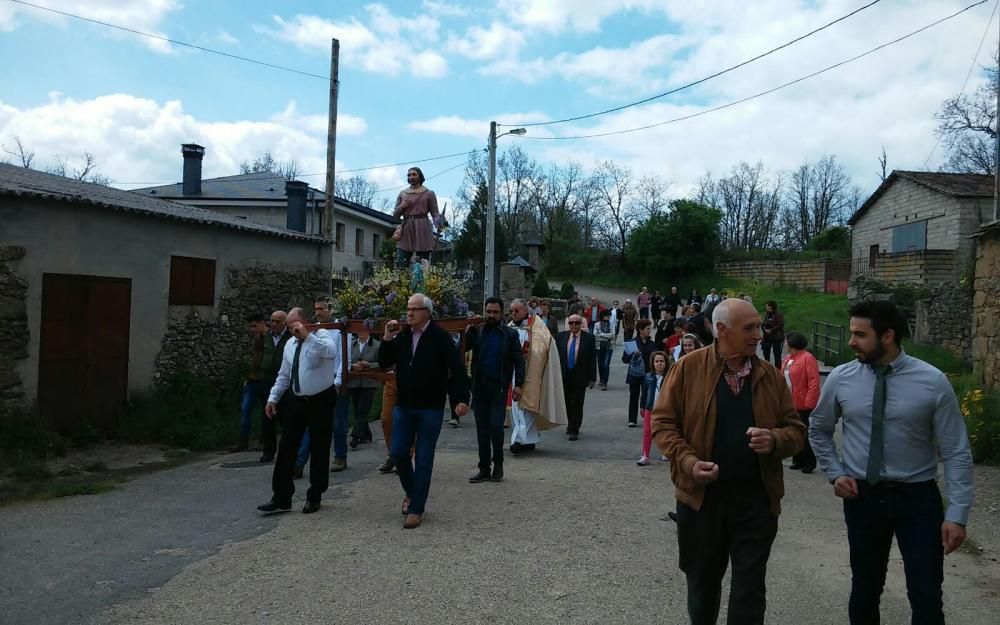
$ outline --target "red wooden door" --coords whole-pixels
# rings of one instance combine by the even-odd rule
[[[131,280],[91,276],[44,274],[43,282],[38,398],[39,408],[43,417],[61,431],[69,431],[85,423],[103,430],[111,430],[124,406],[127,390]]]

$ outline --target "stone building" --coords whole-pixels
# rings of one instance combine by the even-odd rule
[[[882,282],[933,286],[943,281],[956,281],[963,273],[970,272],[975,253],[974,242],[969,238],[992,213],[993,179],[990,175],[905,171],[895,170],[847,221],[852,227],[852,276],[863,275]]]
[[[0,353],[0,408],[9,413],[37,406],[41,415],[59,429],[71,430],[82,422],[101,428],[112,427],[130,393],[146,390],[154,382],[183,369],[219,381],[250,351],[245,315],[310,304],[315,293],[329,293],[331,242],[322,237],[145,195],[77,181],[9,165],[0,165],[0,323],[5,344]]]
[[[322,233],[326,197],[324,192],[302,181],[286,181],[279,173],[263,172],[207,179],[202,179],[202,163],[206,149],[196,144],[183,144],[182,149],[183,162],[182,183],[134,189],[133,192],[214,211],[253,222],[317,235]],[[360,277],[379,264],[379,251],[383,242],[389,239],[400,220],[380,211],[336,197],[334,209],[335,235],[332,269],[338,276],[347,273],[353,277]]]
[[[983,376],[984,384],[987,388],[1000,388],[1000,222],[995,221],[982,227],[974,236],[977,246],[974,288],[972,358],[975,370]]]

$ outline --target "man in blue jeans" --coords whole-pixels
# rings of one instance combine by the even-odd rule
[[[466,334],[466,347],[472,351],[472,394],[476,423],[479,454],[479,471],[469,479],[470,483],[480,483],[486,481],[500,482],[503,478],[503,450],[507,392],[513,381],[512,400],[519,401],[525,374],[525,365],[518,332],[502,324],[504,305],[499,297],[491,296],[486,299],[484,308],[485,322],[481,327],[468,326]]]
[[[387,323],[378,356],[379,365],[383,368],[395,367],[398,392],[396,405],[393,411],[393,431],[390,452],[406,495],[402,505],[402,513],[406,516],[403,527],[411,530],[421,525],[430,486],[436,444],[442,425],[447,395],[457,399],[456,413],[460,418],[468,413],[468,381],[462,357],[448,332],[432,322],[433,300],[417,292],[407,302],[407,327],[404,331],[395,319]],[[414,458],[410,457],[410,448],[415,448]]]
[[[973,461],[966,428],[954,391],[943,372],[905,353],[899,344],[906,331],[906,319],[892,302],[870,301],[857,303],[850,309],[850,344],[858,360],[838,366],[830,374],[810,419],[810,441],[819,464],[834,486],[834,493],[843,499],[849,546],[852,583],[848,612],[851,625],[879,624],[879,607],[893,535],[902,555],[913,624],[944,624],[942,589],[944,556],[954,551],[962,544],[973,498]],[[936,479],[941,458],[947,497],[944,508]],[[838,456],[833,432],[837,421],[842,420],[842,461]]]
[[[611,311],[603,309],[600,313],[600,320],[590,328],[598,345],[597,364],[601,389],[606,391],[609,379],[611,358],[613,353],[616,330],[611,321]]]

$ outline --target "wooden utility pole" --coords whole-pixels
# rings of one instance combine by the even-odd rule
[[[337,111],[339,80],[339,40],[333,38],[332,43],[330,76],[329,87],[329,104],[327,150],[327,165],[324,196],[323,233],[324,237],[331,240],[335,237],[334,210],[335,172]],[[333,266],[333,258],[331,254],[331,270]]]
[[[1000,65],[998,65],[997,72],[997,108],[994,117],[995,130],[994,175],[994,195],[993,222],[1000,220]],[[1000,36],[998,36],[998,60],[1000,60]],[[998,27],[1000,27],[1000,19],[998,19]]]

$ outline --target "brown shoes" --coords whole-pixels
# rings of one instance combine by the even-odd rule
[[[408,510],[411,499],[407,496],[405,496],[402,503],[402,507],[401,512],[403,516],[407,516],[409,514]]]
[[[347,468],[347,464],[346,459],[340,458],[334,458],[331,464],[330,472],[339,472],[344,470]]]
[[[403,527],[405,529],[412,529],[416,528],[420,526],[422,522],[422,516],[417,514],[408,514],[404,522]]]

